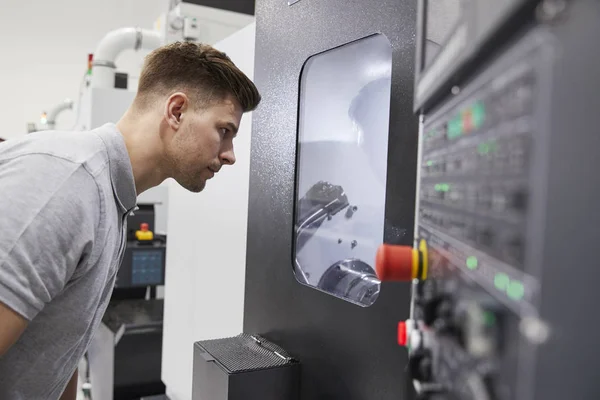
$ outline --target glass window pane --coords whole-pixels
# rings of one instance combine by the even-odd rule
[[[375,275],[374,266],[376,252],[383,239],[384,225],[391,83],[392,51],[389,41],[382,35],[374,35],[311,57],[306,62],[301,74],[299,120],[295,229],[295,250],[294,271],[297,279],[302,283],[363,306],[371,306],[378,296],[380,283]]]

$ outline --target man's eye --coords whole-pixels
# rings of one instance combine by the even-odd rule
[[[220,135],[221,133],[224,137],[227,133],[229,131],[225,128],[221,128],[220,131]]]

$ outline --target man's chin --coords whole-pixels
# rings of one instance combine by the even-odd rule
[[[180,185],[182,186],[187,190],[194,193],[198,193],[204,190],[204,189],[206,185],[206,181],[203,181],[199,183],[193,183],[184,185]]]

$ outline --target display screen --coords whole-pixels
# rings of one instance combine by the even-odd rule
[[[132,276],[131,281],[133,285],[152,285],[161,284],[163,280],[163,275],[164,263],[163,259],[164,255],[164,251],[162,250],[134,250],[132,253]]]
[[[380,283],[374,271],[376,251],[383,240],[384,230],[391,85],[392,51],[389,41],[382,35],[374,35],[311,57],[306,62],[301,74],[298,144],[294,272],[299,282],[363,306],[371,305],[378,296]]]
[[[427,68],[433,61],[437,55],[445,45],[447,41],[455,29],[460,19],[461,11],[464,6],[465,0],[425,0],[426,11],[425,30],[425,42],[423,45],[423,69]]]

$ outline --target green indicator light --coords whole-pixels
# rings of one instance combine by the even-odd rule
[[[482,126],[485,120],[485,116],[486,112],[484,103],[480,101],[479,100],[472,108],[472,121],[475,128],[478,128]]]
[[[459,118],[455,118],[448,123],[448,133],[447,135],[449,139],[454,139],[462,135],[462,120],[459,115]]]
[[[431,160],[427,162],[427,166],[432,166],[434,164],[433,161],[431,161]]]
[[[436,184],[434,187],[435,191],[442,192],[448,192],[450,188],[450,186],[451,185],[443,183],[445,184],[439,183],[441,184]]]
[[[466,266],[471,270],[475,270],[478,266],[478,260],[475,256],[471,256],[467,258],[466,262]]]
[[[523,298],[524,294],[524,286],[521,282],[517,281],[511,281],[507,289],[507,294],[511,299],[516,300],[520,300]]]
[[[510,279],[509,278],[506,274],[502,273],[499,273],[495,275],[494,282],[496,288],[503,291],[507,290],[508,287],[510,283]]]
[[[482,155],[486,155],[490,153],[494,153],[497,149],[497,145],[495,141],[490,141],[483,143],[479,144],[477,149],[478,153]]]
[[[485,325],[490,326],[494,326],[496,323],[496,318],[495,314],[489,311],[485,311],[483,314],[483,318]]]
[[[491,151],[490,144],[486,143],[481,143],[480,145],[479,143],[478,150],[479,154],[484,155],[486,155]]]

